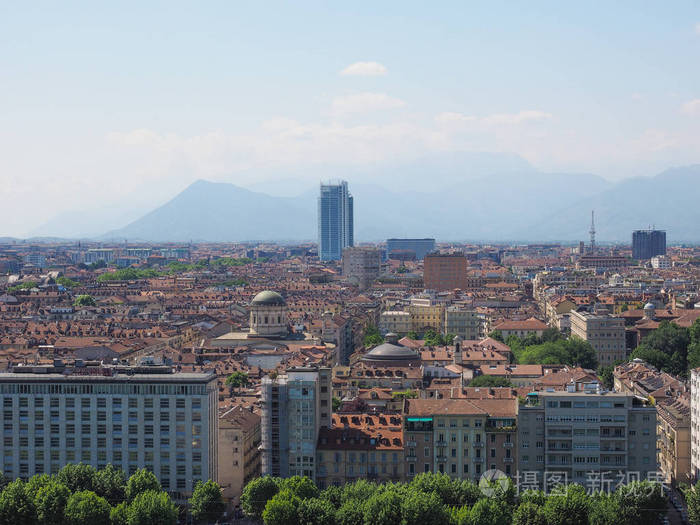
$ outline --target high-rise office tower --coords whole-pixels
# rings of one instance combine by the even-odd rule
[[[639,260],[648,260],[655,256],[666,254],[666,231],[648,229],[650,230],[637,230],[633,232],[632,239],[632,246],[633,258]]]
[[[322,261],[341,260],[343,249],[354,245],[353,220],[353,198],[348,189],[348,185],[345,180],[337,183],[321,184],[318,202],[318,222],[319,256]]]

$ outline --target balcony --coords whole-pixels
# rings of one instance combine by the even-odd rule
[[[436,459],[439,463],[443,463],[446,462],[447,459],[446,456],[442,455],[438,455],[436,458]]]
[[[473,460],[474,463],[482,463],[484,462],[484,458],[482,457],[474,457]]]
[[[477,441],[478,442],[475,442],[471,445],[475,448],[483,448],[484,444],[483,442]]]
[[[443,440],[439,440],[435,442],[436,446],[441,447],[445,447],[447,446],[447,442]]]
[[[514,444],[511,442],[504,442],[503,445],[504,448],[513,448]]]
[[[417,456],[413,455],[411,456],[407,456],[405,457],[406,461],[410,462],[414,462],[417,461]]]
[[[503,458],[503,463],[508,464],[508,463],[512,463],[514,462],[514,458],[510,457],[512,458]]]
[[[407,443],[406,441],[406,446],[411,447],[416,447],[417,445],[418,444],[414,441],[408,441]]]

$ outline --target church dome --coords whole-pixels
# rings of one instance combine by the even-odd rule
[[[286,305],[286,302],[282,296],[278,293],[273,291],[266,290],[259,293],[255,296],[251,302],[251,305],[279,306],[283,306]]]
[[[419,356],[409,348],[389,343],[384,343],[379,345],[364,355],[362,359],[364,361],[380,361],[389,365],[393,362],[402,362],[418,360]]]
[[[656,308],[654,304],[650,302],[648,303],[646,303],[644,307],[644,310],[653,310]]]

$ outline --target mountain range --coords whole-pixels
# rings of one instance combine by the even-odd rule
[[[669,242],[699,242],[700,232],[696,226],[700,221],[700,165],[670,169],[653,177],[633,178],[614,183],[592,174],[541,173],[516,156],[484,156],[449,154],[422,161],[342,171],[336,170],[322,172],[348,180],[355,205],[355,241],[377,241],[392,237],[434,237],[440,240],[491,241],[554,241],[571,242],[588,239],[591,210],[595,210],[597,237],[600,242],[630,242],[631,231],[652,225],[667,230]],[[255,185],[256,191],[228,183],[198,180],[164,204],[121,227],[99,236],[101,240],[186,241],[243,241],[250,240],[289,241],[312,240],[316,239],[317,185],[304,186],[294,172],[290,177]],[[42,235],[54,235],[55,224],[43,226]],[[302,194],[286,197],[294,189]]]

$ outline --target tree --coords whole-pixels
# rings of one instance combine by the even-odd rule
[[[633,357],[639,357],[644,359],[643,354],[656,360],[666,372],[676,375],[685,376],[687,373],[687,361],[688,347],[691,342],[691,331],[668,321],[662,321],[657,329],[652,332],[644,338],[637,349],[633,353]],[[661,358],[659,352],[665,354],[666,358],[665,360]],[[652,350],[656,352],[649,352]]]
[[[667,501],[661,484],[648,481],[642,481],[640,482],[633,482],[618,488],[615,492],[615,496],[620,508],[618,519],[624,523],[638,525],[651,525],[657,523],[659,517],[665,510],[667,506]]]
[[[97,471],[94,480],[94,489],[95,493],[104,498],[112,505],[116,505],[124,500],[126,496],[126,475],[120,468],[116,468],[112,464],[108,464],[105,468]]]
[[[640,359],[660,370],[666,370],[669,360],[668,355],[659,350],[640,345],[631,354],[631,359]]]
[[[470,525],[511,525],[511,513],[509,505],[506,502],[488,498],[485,498],[478,501],[471,509],[469,515]]]
[[[59,525],[64,523],[64,514],[66,506],[71,495],[70,491],[67,486],[55,480],[50,480],[48,483],[39,488],[34,497],[34,502],[38,523],[46,525]]]
[[[300,498],[294,495],[292,491],[288,489],[283,489],[268,501],[262,514],[263,521],[265,525],[290,525],[298,523],[298,508],[301,502]]]
[[[269,476],[265,476],[251,480],[245,487],[241,496],[241,506],[245,514],[250,518],[257,520],[261,519],[267,502],[279,492],[279,480]]]
[[[65,509],[65,521],[70,525],[83,525],[87,524],[94,525],[110,525],[110,513],[111,509],[107,501],[92,491],[85,490],[76,492],[69,497]]]
[[[614,365],[603,365],[598,368],[597,374],[603,386],[608,390],[612,390],[614,386]]]
[[[378,345],[383,343],[384,339],[375,325],[368,325],[365,330],[365,333],[363,341],[365,348],[370,348]]]
[[[150,471],[146,469],[139,469],[128,480],[125,493],[127,501],[131,502],[140,494],[150,491],[160,492],[162,490],[159,482],[155,475]]]
[[[33,476],[29,479],[25,485],[25,490],[29,498],[33,500],[40,489],[50,483],[52,479],[50,475],[43,473],[45,474],[37,474]]]
[[[339,409],[341,405],[341,399],[340,399],[337,397],[333,396],[332,399],[332,408],[333,412],[337,412]]]
[[[488,334],[490,338],[500,342],[505,342],[501,331],[499,330],[495,330]]]
[[[401,525],[402,516],[401,507],[401,498],[397,492],[392,490],[386,490],[382,492],[377,492],[368,499],[364,507],[364,525]]]
[[[96,302],[92,296],[86,294],[82,294],[77,296],[74,301],[74,306],[83,307],[96,306]]]
[[[72,493],[88,490],[93,491],[95,486],[96,472],[95,468],[90,465],[81,463],[77,464],[67,464],[57,473],[57,480],[66,485]]]
[[[26,491],[25,483],[18,479],[8,484],[0,495],[0,525],[33,525],[36,520],[36,513],[34,503],[28,495]]]
[[[403,498],[401,503],[402,525],[443,525],[448,522],[448,515],[438,496],[433,492],[427,493],[416,490],[410,490],[407,495]]]
[[[110,519],[111,525],[128,525],[128,514],[129,504],[125,501],[124,501],[113,507],[110,513]]]
[[[513,387],[512,382],[508,379],[504,377],[498,377],[486,375],[482,375],[476,377],[469,382],[468,387]]]
[[[435,331],[431,329],[427,331],[424,335],[425,346],[440,346],[443,344],[442,337]]]
[[[174,525],[177,523],[178,515],[177,509],[166,492],[151,490],[147,490],[144,492],[138,493],[129,505],[127,513],[127,525]]]
[[[415,331],[411,330],[406,335],[407,338],[413,340],[418,340],[419,338],[418,334]]]
[[[700,524],[700,491],[698,490],[697,484],[684,490],[684,495],[688,510],[688,516],[691,524],[696,525]]]
[[[604,494],[600,494],[591,498],[589,510],[589,525],[617,525],[621,520],[621,510],[620,505],[615,497]]]
[[[512,525],[547,525],[543,510],[541,506],[529,501],[526,501],[521,503],[516,509],[513,514]]]
[[[199,481],[195,487],[192,496],[189,501],[193,519],[198,522],[213,522],[218,520],[225,510],[225,504],[222,497],[220,485],[210,480],[205,482]]]
[[[302,500],[297,510],[298,516],[298,523],[301,525],[335,525],[335,509],[331,503],[325,499],[315,498]]]
[[[570,485],[562,489],[560,493],[554,493],[549,495],[543,508],[544,515],[548,525],[578,525],[587,523],[588,517],[588,509],[589,501],[584,488],[579,485]]]
[[[364,501],[354,500],[349,500],[340,506],[336,513],[336,522],[340,525],[363,525],[364,521]]]
[[[306,499],[318,497],[320,493],[319,490],[311,479],[305,476],[295,476],[282,480],[279,491],[288,490],[295,496],[301,499]]]
[[[240,371],[235,371],[226,378],[225,384],[232,388],[236,388],[245,387],[250,383],[248,373]]]

